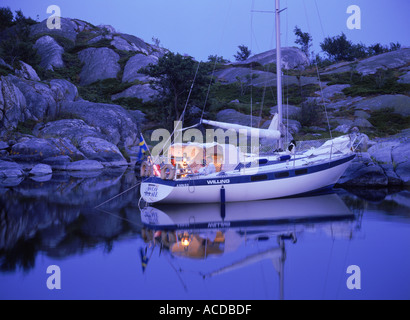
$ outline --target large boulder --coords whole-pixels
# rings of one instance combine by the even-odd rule
[[[372,74],[376,73],[378,69],[393,69],[402,67],[407,65],[410,61],[410,48],[404,48],[402,49],[385,53],[367,58],[357,62],[338,64],[332,67],[333,69],[323,73],[324,74],[338,73],[347,72],[351,72],[353,69],[358,72],[364,75]],[[356,65],[353,67],[354,63]]]
[[[38,164],[34,166],[29,173],[30,175],[39,176],[48,175],[52,173],[52,169],[50,165],[44,164]]]
[[[103,139],[94,137],[84,137],[79,143],[78,149],[89,159],[92,160],[97,160],[103,162],[108,162],[121,163],[127,165],[126,161],[124,157],[121,153],[117,146]]]
[[[18,87],[13,84],[8,77],[2,76],[0,78],[0,137],[3,137],[6,132],[15,129],[20,121],[23,121],[31,116],[27,109],[27,105],[26,100],[24,96]]]
[[[0,160],[0,179],[11,178],[20,177],[24,175],[24,171],[20,165],[14,162],[12,162]]]
[[[48,165],[54,170],[65,170],[68,164],[69,164],[73,161],[72,160],[69,156],[65,155],[61,155],[59,156],[51,157],[43,159],[41,162]]]
[[[342,108],[349,108],[360,101],[363,100],[363,97],[351,97],[349,96],[337,101],[332,101],[328,103],[326,103],[326,108],[332,110],[330,109],[338,110]],[[321,97],[317,98],[314,100],[320,104],[323,104]]]
[[[229,84],[234,83],[239,83],[239,81],[243,84],[248,85],[252,84],[254,86],[258,87],[273,86],[277,86],[277,79],[275,73],[257,70],[254,70],[250,68],[240,67],[232,67],[217,71],[214,74],[220,82]],[[299,79],[295,76],[290,76],[284,75],[282,78],[284,83],[291,85],[291,84],[298,85],[318,84],[319,83],[316,77],[307,77],[301,76]],[[253,78],[251,81],[251,77]]]
[[[81,161],[76,161],[71,163],[67,165],[66,170],[69,171],[89,171],[100,170],[104,168],[104,166],[99,162],[95,160],[79,160]]]
[[[114,35],[112,42],[111,40],[111,45],[115,47],[116,49],[126,51],[130,51],[135,52],[140,51],[138,47],[133,43],[131,44],[126,40],[121,37],[115,36]]]
[[[406,140],[401,143],[396,147],[392,151],[392,159],[393,163],[396,167],[395,166],[395,171],[402,180],[405,185],[410,186],[410,140]]]
[[[348,84],[336,84],[334,85],[326,86],[320,91],[315,92],[320,98],[321,99],[325,99],[325,101],[330,101],[330,99],[335,98],[343,98],[345,97],[343,91],[345,89],[351,86]]]
[[[37,53],[41,56],[41,60],[40,65],[43,68],[47,70],[53,70],[54,67],[60,68],[64,67],[64,64],[62,56],[65,50],[50,36],[46,35],[36,41],[33,47],[37,49]]]
[[[27,119],[39,120],[48,117],[55,117],[57,114],[63,101],[72,101],[78,98],[77,88],[67,80],[60,79],[52,80],[48,83],[28,80],[21,79],[12,75],[8,75],[7,78],[18,88],[25,98],[26,102],[26,109]]]
[[[72,19],[66,18],[61,17],[60,22],[60,28],[52,29],[48,28],[47,23],[47,18],[40,23],[31,26],[30,30],[30,34],[33,38],[38,35],[48,34],[60,36],[69,39],[74,42],[75,42],[77,35],[77,31],[78,27],[76,23]]]
[[[78,54],[79,59],[84,63],[84,65],[80,74],[80,85],[87,85],[95,82],[99,80],[102,80],[110,78],[116,78],[118,73],[121,69],[118,62],[120,57],[113,49],[105,48],[88,48],[81,51]]]
[[[367,119],[361,118],[354,119],[354,120],[342,118],[334,118],[334,119],[336,123],[337,121],[338,125],[335,129],[335,131],[346,133],[347,133],[353,128],[372,128],[373,126]]]
[[[410,97],[404,95],[398,94],[396,95],[382,95],[360,101],[355,104],[355,109],[361,109],[365,110],[374,111],[380,110],[386,108],[393,108],[395,113],[400,114],[404,116],[410,116]]]
[[[368,149],[368,154],[371,160],[367,162],[378,166],[384,170],[384,173],[388,180],[388,185],[399,185],[401,184],[410,185],[410,140],[405,136],[396,135],[396,136],[388,138],[375,140],[377,142]]]
[[[37,120],[42,119],[48,116],[54,117],[57,113],[57,104],[54,98],[54,94],[46,83],[41,83],[43,82],[25,80],[8,74],[8,77],[15,86],[17,86],[24,96],[26,101],[27,108],[31,115],[30,119]]]
[[[15,70],[15,74],[19,77],[23,79],[38,81],[40,81],[40,79],[33,67],[22,61],[20,61],[20,67]]]
[[[371,187],[375,188],[382,187],[386,187],[388,184],[388,179],[383,170],[380,166],[371,162],[367,163],[357,162],[353,162],[348,168],[340,179],[339,178],[338,184],[347,187]]]
[[[103,40],[111,40],[113,39],[113,35],[111,34],[105,34],[103,35],[98,35],[91,39],[87,41],[87,44],[93,44]]]
[[[112,95],[111,100],[116,100],[120,98],[125,98],[130,97],[137,98],[142,100],[142,102],[147,102],[153,100],[158,94],[158,90],[157,92],[154,88],[153,90],[149,84],[137,84],[128,88],[122,92]]]
[[[400,141],[398,140],[388,140],[386,141],[379,141],[368,149],[368,152],[373,159],[377,162],[379,163],[390,164],[393,162],[392,155],[392,150],[397,147],[400,143]]]
[[[133,35],[126,34],[122,33],[118,33],[119,37],[120,37],[128,42],[133,48],[137,48],[136,52],[137,51],[148,55],[152,53],[155,48],[154,48],[146,43],[141,39]]]
[[[37,135],[41,138],[46,138],[65,137],[70,139],[74,143],[79,143],[83,137],[88,137],[105,138],[105,135],[99,130],[94,127],[87,125],[83,120],[79,119],[62,119],[64,120],[53,121],[46,124],[38,128],[37,127],[38,132]]]
[[[83,154],[73,145],[69,139],[65,138],[53,138],[49,139],[33,138],[24,138],[19,142],[12,146],[10,154],[10,158],[17,162],[30,162],[28,163],[41,162],[43,159],[64,155],[70,156],[69,157],[74,160],[80,160],[85,158]]]
[[[281,56],[282,68],[287,69],[302,69],[309,64],[309,61],[305,54],[299,49],[294,47],[282,47],[281,50]],[[276,49],[270,50],[253,56],[244,61],[233,63],[236,64],[246,64],[256,62],[262,65],[272,64],[272,63],[276,64]]]
[[[96,32],[96,27],[93,25],[85,21],[78,19],[71,19],[71,21],[75,26],[75,30],[77,33],[84,32]]]
[[[125,109],[118,105],[109,104],[95,103],[83,100],[72,102],[63,102],[61,108],[61,112],[73,115],[77,118],[83,119],[86,124],[95,128],[107,137],[108,141],[116,145],[120,144],[126,146],[134,145],[138,141],[139,133],[135,120]]]
[[[136,80],[145,81],[149,80],[148,76],[139,72],[140,69],[145,67],[151,64],[158,64],[158,58],[152,55],[148,56],[143,54],[136,54],[128,60],[124,68],[124,74],[123,72],[122,82],[132,82]]]
[[[66,80],[62,79],[54,79],[49,81],[49,85],[50,89],[53,93],[53,96],[56,102],[58,103],[62,101],[74,101],[80,98],[79,97],[79,96],[77,87],[70,82]]]

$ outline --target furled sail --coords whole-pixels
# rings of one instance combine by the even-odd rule
[[[277,140],[281,139],[281,134],[278,129],[279,125],[279,119],[276,113],[268,129],[263,129],[246,126],[231,123],[227,123],[208,120],[202,120],[202,123],[228,130],[234,130],[240,133],[250,135],[254,135],[258,134],[259,138],[265,138]]]

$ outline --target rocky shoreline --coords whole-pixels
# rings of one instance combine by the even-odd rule
[[[100,151],[107,154],[100,156],[93,148],[88,152],[80,152],[86,150],[82,147],[77,148],[71,144],[69,139],[65,138],[55,139],[44,139],[32,137],[23,137],[18,142],[12,143],[0,142],[0,187],[13,187],[18,185],[27,178],[40,182],[49,181],[54,173],[64,171],[71,175],[78,177],[89,177],[111,168],[135,168],[135,162],[129,162],[122,156],[117,147]],[[362,190],[371,189],[410,189],[410,142],[409,135],[407,131],[392,137],[370,141],[366,135],[361,135],[362,143],[355,159],[340,179],[336,186],[341,188]],[[314,144],[318,141],[304,141],[304,145]],[[88,138],[87,143],[96,142]],[[63,150],[67,154],[59,154]]]

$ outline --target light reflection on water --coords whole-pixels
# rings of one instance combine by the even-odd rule
[[[145,207],[140,209],[138,188],[133,188],[138,182],[133,171],[113,170],[86,177],[59,173],[42,180],[9,181],[0,188],[0,299],[229,299],[263,300],[270,299],[410,299],[410,259],[408,253],[410,241],[410,193],[406,191],[390,194],[384,190],[356,195],[339,189],[336,193],[310,197],[227,204],[224,211],[218,204]],[[49,265],[58,265],[61,270],[62,290],[49,290],[45,284],[49,275],[45,272]],[[346,272],[348,265],[357,265],[361,271],[361,290],[349,290],[346,285],[349,276]],[[132,189],[97,209],[94,207],[131,188]]]

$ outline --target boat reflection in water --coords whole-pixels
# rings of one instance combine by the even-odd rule
[[[155,247],[159,247],[161,253],[165,252],[174,256],[196,259],[205,259],[211,256],[216,257],[241,249],[244,243],[266,240],[271,244],[261,252],[255,252],[240,261],[233,261],[225,266],[208,273],[200,273],[205,279],[212,277],[268,259],[272,260],[273,265],[279,276],[280,282],[280,297],[283,298],[283,281],[284,263],[286,258],[285,241],[296,243],[298,236],[305,231],[323,231],[333,238],[352,238],[356,225],[356,216],[349,209],[338,195],[333,193],[308,197],[302,197],[250,202],[241,202],[222,204],[166,205],[141,209],[141,219],[144,226],[142,236],[147,244],[147,248],[141,250],[142,265],[144,270]]]

